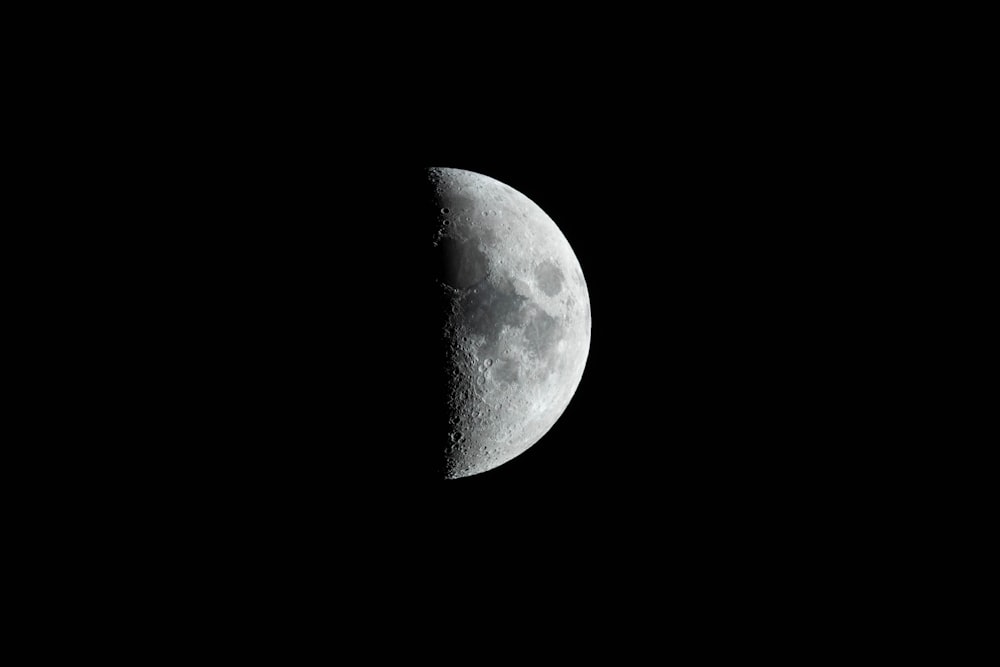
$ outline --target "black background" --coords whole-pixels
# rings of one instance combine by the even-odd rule
[[[63,551],[122,577],[130,595],[211,629],[281,616],[297,632],[333,633],[336,647],[356,627],[377,635],[364,648],[405,645],[406,629],[439,655],[460,637],[482,646],[533,634],[570,646],[606,648],[618,658],[632,646],[664,651],[681,635],[698,650],[780,646],[820,625],[812,611],[829,610],[834,637],[816,643],[823,650],[870,607],[872,633],[883,627],[866,572],[883,581],[899,564],[878,549],[908,512],[887,481],[899,477],[893,423],[870,424],[892,399],[886,357],[898,341],[877,326],[907,277],[869,282],[870,268],[895,254],[892,202],[868,200],[890,181],[887,153],[919,150],[919,141],[886,142],[905,110],[879,102],[898,78],[906,53],[867,58],[900,25],[861,16],[843,31],[832,18],[707,7],[702,17],[578,9],[547,26],[542,16],[490,5],[484,18],[456,12],[457,29],[419,25],[423,5],[407,17],[379,6],[380,17],[279,21],[269,14],[157,18],[102,40],[83,32],[87,57],[57,57],[52,77],[38,80],[58,98],[40,114],[58,146],[38,157],[76,187],[45,194],[70,209],[65,229],[42,228],[81,267],[59,289],[74,306],[55,340],[83,368],[59,388],[83,409],[50,417],[69,426],[68,453],[51,451],[74,491],[56,512],[78,528]],[[426,478],[422,453],[439,405],[427,379],[439,371],[420,279],[426,272],[407,174],[430,165],[487,173],[532,198],[555,220],[577,254],[588,282],[594,317],[590,358],[577,394],[552,430],[525,454],[490,472],[450,482]]]
[[[676,502],[701,508],[767,505],[813,484],[820,455],[800,443],[826,438],[828,425],[811,419],[822,399],[805,386],[836,351],[814,340],[834,326],[818,308],[829,278],[817,272],[846,226],[837,217],[837,139],[844,125],[827,117],[787,111],[809,97],[806,88],[761,80],[752,89],[719,83],[733,68],[658,68],[652,60],[626,80],[585,68],[575,77],[544,71],[526,86],[458,86],[452,78],[416,80],[396,68],[323,88],[302,73],[236,81],[199,71],[176,97],[129,120],[138,130],[121,166],[154,155],[155,169],[132,176],[136,201],[154,201],[154,224],[141,232],[169,272],[159,278],[177,316],[162,318],[182,331],[181,344],[167,346],[196,381],[190,395],[205,395],[197,414],[207,425],[191,448],[215,481],[221,474],[242,489],[273,485],[277,496],[324,498],[330,493],[370,493],[375,498],[456,496],[451,508],[463,508],[466,493],[511,501],[523,497],[615,508],[618,498],[641,493],[643,502],[622,501],[630,514]],[[420,230],[412,222],[408,173],[425,166],[451,166],[487,174],[530,196],[557,222],[581,261],[591,295],[594,327],[590,359],[577,395],[550,433],[529,451],[502,467],[472,478],[427,485],[406,470],[420,458],[405,443],[418,440],[427,412],[427,319],[415,277],[421,275]],[[200,440],[224,435],[207,449]]]
[[[741,109],[735,127],[725,101],[674,97],[617,100],[622,106],[590,108],[558,96],[539,98],[536,113],[418,114],[406,122],[378,107],[328,121],[315,113],[274,115],[268,130],[220,121],[225,133],[200,130],[194,135],[212,148],[207,163],[184,172],[187,182],[203,180],[204,195],[186,201],[198,212],[186,223],[197,243],[180,254],[198,258],[181,316],[205,336],[194,341],[194,376],[215,378],[194,392],[218,392],[199,413],[221,441],[206,447],[200,437],[190,447],[208,471],[204,483],[213,489],[220,478],[251,498],[319,513],[335,497],[363,515],[371,507],[429,506],[426,518],[452,514],[475,526],[476,508],[488,507],[538,529],[553,522],[585,526],[598,514],[619,521],[655,521],[662,511],[683,521],[730,520],[741,513],[801,512],[796,498],[828,480],[823,445],[833,426],[815,417],[833,383],[816,392],[812,383],[830,348],[815,342],[830,324],[814,309],[825,288],[810,266],[825,261],[824,205],[803,225],[802,212],[816,206],[817,173],[799,158],[804,142],[788,127]],[[431,322],[417,285],[424,272],[407,176],[422,166],[449,166],[478,171],[513,186],[537,202],[559,224],[583,266],[593,306],[593,340],[587,370],[569,409],[542,441],[506,465],[468,479],[426,482],[420,454],[434,406]]]
[[[578,559],[615,591],[656,586],[665,562],[688,583],[760,581],[744,574],[819,547],[835,513],[850,503],[867,466],[848,413],[874,409],[851,394],[852,342],[865,333],[837,316],[853,269],[840,250],[867,246],[852,194],[867,186],[853,160],[854,110],[829,93],[823,58],[796,60],[797,47],[745,50],[748,41],[653,39],[648,35],[621,51],[605,43],[540,57],[529,47],[518,62],[485,47],[467,58],[421,57],[426,48],[401,49],[379,63],[326,41],[298,42],[279,57],[269,48],[143,61],[133,77],[110,82],[123,104],[100,111],[114,141],[97,132],[81,156],[101,156],[115,197],[107,243],[128,270],[107,275],[117,295],[111,309],[126,321],[113,340],[126,354],[118,430],[135,446],[108,458],[143,525],[172,526],[185,544],[208,542],[232,555],[252,542],[264,553],[384,565],[381,575],[400,587],[417,580],[452,591],[511,570],[566,578]],[[429,165],[468,169],[496,178],[532,198],[556,221],[581,262],[590,293],[594,325],[589,361],[578,391],[553,430],[527,452],[494,470],[462,480],[427,479],[421,454],[438,407],[428,379],[438,372],[421,280],[427,272],[407,174]],[[422,556],[436,566],[411,572]]]
[[[448,618],[519,590],[529,606],[540,590],[587,612],[593,599],[675,596],[685,599],[683,617],[710,612],[715,599],[739,600],[746,614],[777,577],[794,583],[800,570],[838,551],[827,537],[854,493],[839,472],[858,463],[837,420],[845,400],[836,376],[822,276],[826,206],[817,204],[814,170],[799,158],[800,140],[777,139],[767,118],[749,134],[679,96],[587,110],[559,96],[535,103],[540,112],[514,122],[503,114],[420,115],[404,123],[389,99],[346,116],[276,112],[264,127],[224,119],[214,126],[197,125],[179,145],[162,145],[170,178],[151,185],[152,193],[182,193],[164,200],[153,265],[160,288],[135,295],[154,308],[141,340],[142,376],[157,379],[156,401],[141,393],[129,415],[147,448],[133,454],[127,479],[140,525],[151,529],[166,561],[195,548],[240,597],[248,594],[242,583],[257,567],[302,586],[350,586],[356,572],[367,589],[448,602]],[[422,450],[434,447],[436,355],[419,279],[426,275],[422,229],[411,225],[408,172],[422,166],[454,166],[490,175],[531,197],[558,223],[581,262],[591,297],[593,328],[588,365],[576,395],[552,430],[524,454],[491,471],[462,480],[427,479]],[[544,609],[525,612],[539,623]]]

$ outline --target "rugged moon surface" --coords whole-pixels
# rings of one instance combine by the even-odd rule
[[[589,351],[591,328],[589,295],[581,267],[568,242],[552,219],[527,197],[493,178],[460,169],[434,168],[427,172],[434,190],[433,205],[439,208],[432,243],[442,264],[436,288],[445,306],[447,431],[444,446],[443,476],[456,479],[490,470],[521,454],[545,435],[563,413],[581,381]]]

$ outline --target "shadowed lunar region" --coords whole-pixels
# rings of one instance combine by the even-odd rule
[[[434,289],[442,309],[442,348],[446,370],[441,398],[445,402],[442,455],[438,468],[440,477],[454,479],[482,473],[513,459],[541,439],[562,415],[580,383],[588,357],[591,333],[591,315],[588,291],[581,267],[570,245],[553,220],[526,196],[491,177],[459,169],[429,168],[425,173],[433,192],[424,205],[435,207],[430,241],[438,260]]]

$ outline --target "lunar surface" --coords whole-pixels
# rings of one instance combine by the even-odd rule
[[[444,444],[443,476],[450,479],[487,472],[519,455],[540,440],[564,412],[581,381],[589,351],[591,328],[589,295],[581,267],[571,247],[553,220],[526,196],[491,177],[458,169],[434,168],[427,171],[434,189],[437,223],[431,241],[443,265],[436,287],[445,305],[444,339],[446,344],[447,384],[445,392],[448,422]]]

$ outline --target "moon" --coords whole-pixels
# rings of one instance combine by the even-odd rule
[[[445,393],[448,422],[443,450],[443,476],[449,480],[479,474],[508,462],[539,441],[563,414],[580,384],[589,353],[591,334],[591,315],[589,293],[579,261],[556,223],[528,197],[492,177],[460,169],[432,168],[426,171],[433,186],[437,220],[431,241],[442,265],[436,287],[445,306],[443,333],[446,355],[447,385]]]

